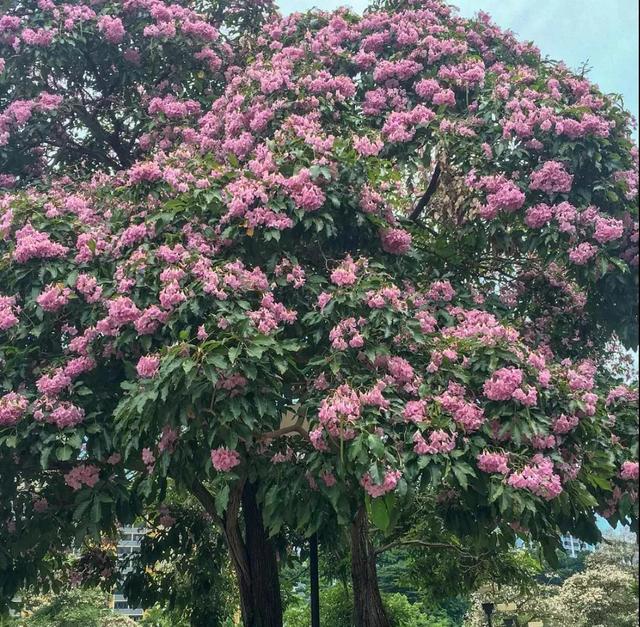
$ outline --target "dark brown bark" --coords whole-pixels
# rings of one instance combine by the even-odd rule
[[[231,561],[236,575],[239,590],[241,614],[244,627],[283,627],[283,613],[280,594],[278,567],[275,549],[265,529],[256,496],[256,486],[247,481],[242,481],[232,490],[224,519],[218,521],[222,526]],[[216,517],[214,500],[202,484],[196,484],[193,489],[194,494],[209,512]],[[240,510],[241,506],[245,532],[243,537],[240,521]]]
[[[410,216],[410,220],[417,221],[425,209],[438,188],[440,181],[442,170],[440,163],[437,163],[434,170],[430,183],[425,193],[415,207]]]
[[[351,527],[351,568],[354,598],[354,620],[356,627],[391,627],[384,608],[377,580],[376,552],[370,541],[368,531],[368,519],[366,510],[364,506],[359,509]]]
[[[275,548],[265,529],[256,496],[256,485],[246,481],[242,496],[243,517],[245,525],[245,542],[250,578],[250,598],[246,600],[251,604],[252,617],[250,622],[245,622],[245,627],[283,627],[283,613],[280,594],[278,567]]]

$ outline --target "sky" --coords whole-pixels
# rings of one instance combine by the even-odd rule
[[[470,17],[480,10],[488,12],[500,28],[513,30],[520,39],[533,41],[549,58],[564,61],[570,68],[577,69],[585,60],[592,68],[589,77],[606,93],[616,92],[622,95],[627,109],[638,118],[638,80],[639,70],[638,57],[639,37],[638,33],[639,11],[638,0],[451,0],[463,16]],[[316,7],[330,11],[340,6],[348,6],[360,12],[368,5],[368,0],[278,0],[282,12],[303,11]]]

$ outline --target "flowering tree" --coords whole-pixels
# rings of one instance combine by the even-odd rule
[[[386,626],[367,521],[388,530],[406,494],[431,492],[452,529],[489,548],[512,544],[517,534],[538,540],[553,553],[560,532],[571,531],[592,542],[597,537],[596,512],[615,522],[635,520],[637,461],[636,393],[616,377],[610,354],[637,341],[637,151],[630,139],[630,117],[612,97],[492,24],[487,15],[465,21],[437,0],[376,3],[361,17],[346,10],[271,18],[257,35],[230,47],[217,98],[177,67],[173,94],[152,94],[146,112],[164,131],[147,156],[116,173],[101,172],[90,179],[52,177],[48,184],[5,193],[0,202],[0,352],[3,390],[0,399],[0,509],[4,595],[41,568],[42,556],[162,501],[169,481],[196,497],[223,531],[239,584],[243,620],[247,626],[277,626],[282,621],[273,535],[288,527],[312,534],[331,516],[350,531],[356,623],[365,626]],[[172,41],[175,23],[192,24],[190,7],[130,1],[151,33]],[[119,14],[107,3],[93,21],[106,37]],[[37,7],[35,20],[51,9]]]
[[[49,0],[28,0],[17,3],[10,13],[1,17],[0,28],[0,187],[11,187],[44,176],[67,171],[81,175],[89,168],[118,169],[130,167],[140,153],[156,142],[162,144],[173,138],[177,127],[186,119],[192,119],[210,104],[223,82],[223,73],[236,56],[242,56],[242,48],[230,46],[244,34],[257,27],[274,8],[269,0],[249,3],[202,0],[181,5],[161,1],[79,2],[60,3]],[[164,113],[166,123],[160,124],[157,112]]]

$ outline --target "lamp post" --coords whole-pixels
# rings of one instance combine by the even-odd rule
[[[493,627],[492,618],[495,608],[495,604],[491,602],[486,602],[482,604],[482,608],[485,613],[486,617],[487,617],[488,627]]]
[[[311,627],[320,627],[319,583],[318,550],[318,537],[316,532],[310,537],[310,561],[311,615]]]

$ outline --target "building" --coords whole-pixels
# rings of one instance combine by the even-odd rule
[[[568,534],[563,536],[562,537],[562,544],[565,551],[570,557],[575,558],[581,553],[586,552],[594,553],[597,550],[595,545],[588,544]]]
[[[147,530],[143,527],[135,527],[127,526],[120,529],[117,551],[118,558],[121,558],[139,550],[142,538],[146,535]],[[125,596],[123,595],[121,590],[116,590],[113,595],[112,602],[113,609],[118,613],[125,615],[135,621],[140,620],[144,613],[143,608],[131,608]]]

